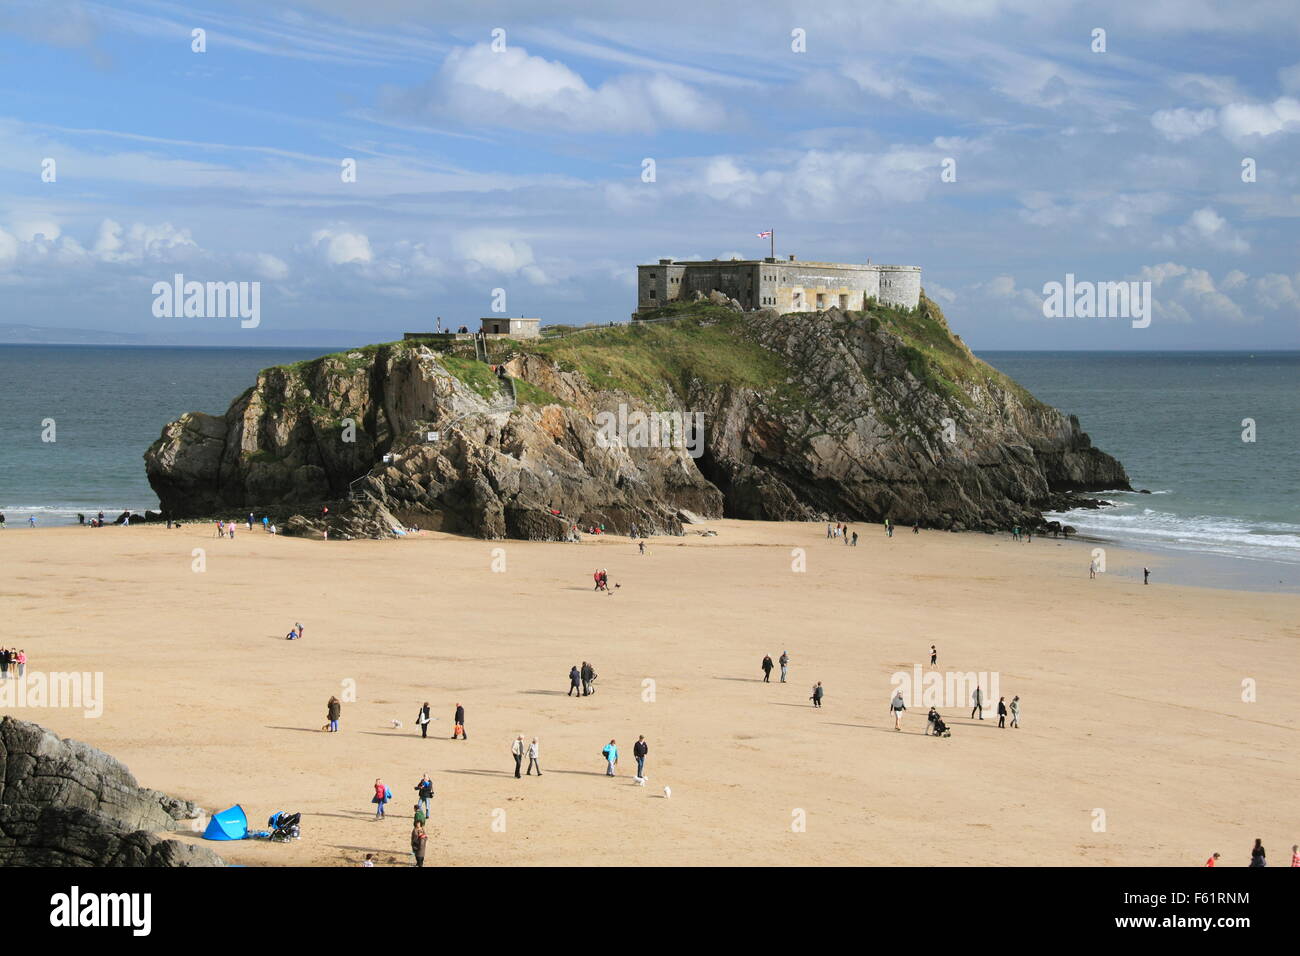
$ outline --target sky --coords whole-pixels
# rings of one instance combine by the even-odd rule
[[[626,321],[635,306],[635,265],[661,258],[762,258],[774,228],[778,257],[921,265],[923,287],[973,349],[1300,349],[1300,23],[1293,2],[972,0],[737,2],[311,0],[289,3],[140,0],[9,0],[0,6],[0,323],[101,330],[152,341],[270,345],[298,338],[380,342],[435,324],[476,324],[504,299],[504,313],[563,323]],[[1150,282],[1151,323],[1139,328],[1129,318],[1045,317],[1045,283]],[[260,283],[260,319],[157,316],[154,284],[185,280]]]

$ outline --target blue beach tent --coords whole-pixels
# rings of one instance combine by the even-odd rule
[[[204,833],[204,838],[210,840],[226,841],[241,840],[246,838],[248,831],[246,814],[241,805],[236,805],[230,808],[214,814]]]

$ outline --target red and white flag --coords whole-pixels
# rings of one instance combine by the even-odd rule
[[[756,234],[758,238],[769,238],[772,236],[772,232],[769,230]]]

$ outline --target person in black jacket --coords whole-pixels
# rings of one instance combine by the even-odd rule
[[[595,675],[593,666],[588,662],[584,661],[581,666],[580,675],[583,688],[583,697],[594,693],[594,689],[592,685]]]
[[[997,708],[997,712],[999,720],[998,723],[999,728],[1005,728],[1005,723],[1007,712],[1007,708],[1005,702],[1005,697],[1000,697]]]
[[[645,759],[648,753],[648,745],[645,740],[644,735],[640,735],[633,748],[633,753],[637,766],[637,777],[644,778],[644,765]]]
[[[462,739],[468,740],[464,725],[464,709],[462,705],[458,703],[455,709],[453,735],[453,739],[457,739],[458,733]]]
[[[430,706],[428,702],[425,702],[418,712],[417,721],[420,725],[422,738],[427,738],[427,732],[429,724],[431,721]]]
[[[763,682],[770,682],[770,675],[774,667],[774,664],[769,654],[764,656],[761,665],[764,675]]]
[[[579,696],[582,696],[581,675],[578,666],[572,666],[569,674],[571,685],[567,696],[572,696],[576,690]]]

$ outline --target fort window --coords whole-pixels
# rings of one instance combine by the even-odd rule
[[[839,304],[841,309],[847,309],[849,306],[849,296],[842,293],[839,297]]]
[[[654,299],[656,298],[656,289],[649,289],[649,298]]]

